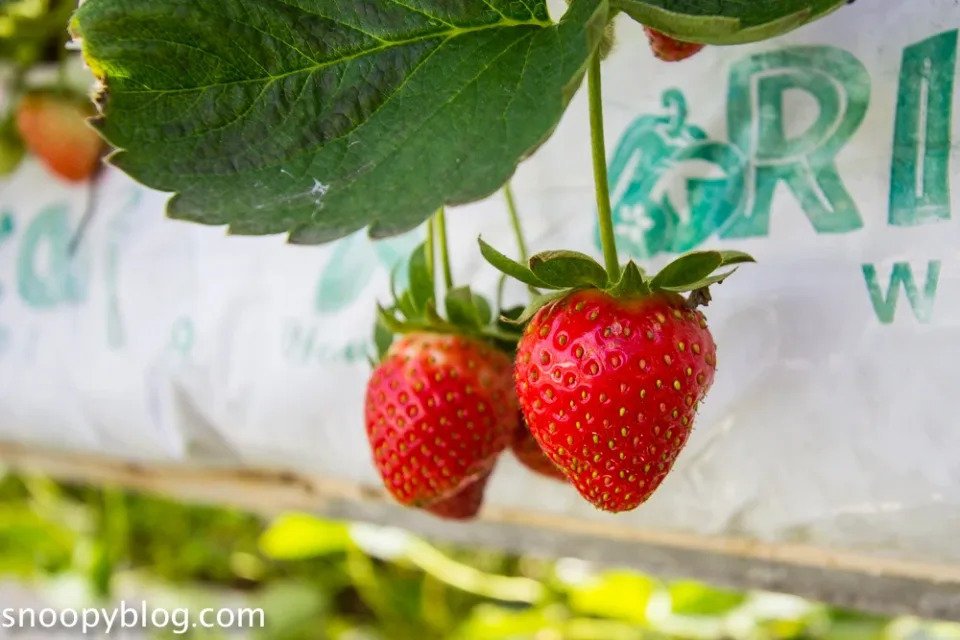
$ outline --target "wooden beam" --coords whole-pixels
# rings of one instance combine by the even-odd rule
[[[700,579],[737,588],[786,592],[834,604],[891,614],[907,614],[960,621],[960,566],[917,562],[799,544],[775,544],[734,537],[714,537],[687,533],[641,529],[579,520],[544,513],[487,507],[477,521],[465,524],[443,522],[417,511],[402,509],[390,501],[381,487],[367,487],[340,480],[267,469],[220,468],[121,461],[104,457],[34,449],[15,444],[0,443],[0,463],[19,470],[39,472],[67,481],[116,486],[196,502],[231,505],[270,515],[289,510],[310,512],[327,517],[401,527],[436,540],[551,557],[577,557],[606,565],[632,567],[660,575]]]

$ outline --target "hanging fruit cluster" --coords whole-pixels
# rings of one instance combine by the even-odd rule
[[[710,289],[753,258],[737,251],[701,251],[683,255],[654,275],[617,258],[604,141],[600,62],[613,48],[614,19],[621,14],[643,25],[653,55],[664,61],[681,61],[710,46],[767,40],[831,13],[847,0],[666,3],[660,0],[570,0],[561,20],[552,21],[546,0],[465,0],[461,2],[347,3],[310,0],[238,13],[233,5],[172,0],[177,11],[125,0],[85,0],[70,24],[99,83],[97,130],[118,149],[112,161],[146,185],[178,194],[167,205],[172,218],[228,227],[233,234],[286,234],[293,244],[323,244],[367,227],[374,238],[396,235],[428,222],[428,240],[410,257],[409,287],[379,311],[375,335],[378,353],[364,403],[366,434],[384,485],[397,502],[449,519],[475,517],[498,459],[508,448],[529,469],[569,484],[598,508],[616,513],[637,508],[657,490],[689,440],[698,411],[717,373],[718,351],[701,308],[711,301]],[[585,76],[588,82],[592,152],[604,265],[581,253],[548,250],[527,258],[510,189],[506,197],[520,244],[519,262],[480,241],[480,251],[492,266],[529,287],[532,300],[524,309],[505,309],[452,282],[443,205],[473,202],[490,195],[553,133]],[[180,61],[184,48],[203,52],[186,65]]]
[[[494,318],[489,303],[466,288],[452,288],[443,209],[431,223],[427,241],[410,261],[410,287],[387,311],[381,308],[378,329],[382,351],[367,388],[365,423],[376,466],[390,494],[403,505],[423,509],[443,519],[473,519],[481,510],[485,487],[502,452],[509,446],[522,464],[538,474],[569,483],[596,508],[611,512],[631,511],[645,502],[660,486],[688,441],[699,406],[712,386],[717,365],[716,346],[699,306],[710,302],[709,286],[723,282],[735,269],[716,273],[725,267],[753,261],[746,253],[709,251],[686,254],[650,278],[633,261],[620,267],[613,235],[603,135],[600,71],[601,51],[597,51],[589,71],[593,152],[600,223],[606,268],[585,254],[555,250],[534,255],[526,264],[512,260],[480,239],[481,253],[492,266],[528,286],[535,297],[528,307]],[[663,60],[678,61],[697,53],[703,46],[681,43],[647,27],[654,55]],[[434,296],[433,243],[438,229],[446,288],[446,320],[439,315]],[[510,186],[504,190],[523,260],[527,252]],[[405,336],[391,345],[394,334]]]
[[[502,318],[494,318],[489,303],[466,288],[453,288],[446,265],[445,319],[438,312],[434,296],[433,231],[410,259],[410,289],[394,299],[392,307],[380,310],[377,332],[381,353],[366,390],[365,424],[375,463],[390,494],[403,505],[423,509],[446,519],[470,519],[480,511],[485,487],[500,455],[509,447],[522,464],[541,475],[570,483],[598,509],[614,512],[633,510],[647,500],[662,483],[689,438],[699,406],[711,387],[716,369],[716,346],[699,305],[709,301],[708,286],[725,281],[734,269],[717,274],[718,269],[753,260],[741,252],[695,252],[681,257],[650,278],[631,262],[613,276],[589,256],[565,250],[536,254],[526,265],[513,261],[480,240],[481,251],[490,263],[536,290],[547,289],[552,293],[537,296],[526,309],[507,310]]]

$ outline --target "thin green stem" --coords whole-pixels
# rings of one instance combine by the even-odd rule
[[[435,258],[434,221],[432,218],[427,221],[426,230],[426,237],[425,241],[427,269],[432,283],[435,283]]]
[[[512,226],[518,247],[520,262],[525,263],[528,261],[528,251],[521,224],[511,184],[508,182],[504,187],[504,193],[507,203]],[[528,290],[533,298],[539,295],[539,291],[534,286],[527,286]],[[501,281],[501,285],[498,297],[498,306],[502,307],[503,287],[504,281]]]
[[[441,207],[436,214],[436,219],[437,227],[436,229],[439,242],[440,258],[443,270],[444,284],[447,291],[453,289],[453,281],[452,272],[449,259],[449,254],[447,238],[445,214],[445,208]]]
[[[503,189],[509,212],[512,226],[518,246],[520,261],[524,263],[528,262],[528,252],[521,225],[512,188],[508,182]]]
[[[606,267],[610,280],[614,282],[619,281],[620,269],[615,240],[609,191],[609,184],[607,171],[602,102],[601,61],[599,54],[595,53],[592,58],[588,73],[588,84],[590,111],[591,137],[596,196],[597,200],[600,235]]]
[[[64,41],[58,49],[57,72],[57,81],[59,90],[65,93],[69,93],[69,81],[68,70],[69,52]]]

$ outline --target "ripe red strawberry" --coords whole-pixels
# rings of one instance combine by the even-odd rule
[[[411,333],[392,345],[369,381],[366,400],[366,430],[374,455],[374,460],[388,491],[403,505],[423,507],[450,497],[491,471],[498,454],[506,448],[515,428],[519,409],[512,382],[512,363],[506,354],[479,340],[459,335]]]
[[[87,125],[86,118],[94,114],[92,107],[76,100],[50,93],[33,93],[25,96],[19,105],[16,116],[19,133],[26,147],[34,154],[53,172],[64,179],[73,182],[82,182],[91,177],[99,164],[104,145],[99,135]]]
[[[468,484],[462,489],[451,497],[444,499],[424,508],[429,512],[438,517],[449,520],[470,520],[476,517],[481,509],[486,488],[491,472],[486,473],[478,479]]]
[[[649,27],[644,27],[645,32],[649,40],[652,51],[656,57],[663,61],[672,62],[676,62],[684,60],[691,57],[699,52],[704,48],[703,44],[679,41],[661,32]]]
[[[580,290],[540,309],[529,325],[519,346],[515,375],[521,404],[532,433],[549,457],[564,471],[581,494],[600,509],[616,512],[632,510],[647,500],[663,481],[687,441],[699,403],[713,384],[716,362],[715,345],[701,312],[691,310],[681,296],[663,291],[636,298],[617,298],[600,290]]]
[[[526,467],[537,474],[557,480],[566,481],[566,476],[544,453],[527,426],[525,420],[521,419],[521,425],[515,432],[511,447],[516,458]]]

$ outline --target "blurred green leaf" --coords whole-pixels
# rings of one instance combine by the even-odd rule
[[[491,605],[478,605],[470,616],[456,631],[449,640],[499,640],[541,637],[548,638],[563,638],[559,634],[564,616],[562,609],[555,607],[529,609],[517,611]],[[549,630],[555,630],[558,635],[546,635]]]
[[[287,514],[277,519],[260,537],[259,546],[262,552],[269,557],[279,560],[296,560],[315,557],[344,551],[351,542],[346,525],[321,520],[307,514]]]
[[[375,556],[348,537],[344,524],[325,522],[307,514],[288,514],[269,524],[259,517],[239,510],[182,504],[156,497],[61,484],[40,476],[0,475],[0,574],[30,578],[33,585],[42,585],[45,573],[58,575],[52,585],[83,584],[94,572],[104,589],[128,585],[131,575],[163,588],[179,602],[192,591],[211,605],[263,607],[268,627],[248,635],[254,640],[670,640],[879,640],[910,637],[957,638],[960,626],[886,617],[818,605],[790,595],[755,593],[744,603],[745,595],[683,580],[664,588],[652,578],[624,570],[597,574],[574,586],[555,577],[549,561],[524,559],[498,551],[445,546],[440,549],[398,531],[389,532],[406,540],[395,553]],[[231,637],[229,632],[191,632],[178,636],[206,640]],[[736,608],[735,616],[722,617]]]
[[[412,254],[409,263],[409,290],[416,310],[421,311],[425,309],[428,301],[435,298],[435,285],[428,261],[426,243],[418,246]]]
[[[451,289],[447,294],[445,300],[447,315],[450,322],[458,326],[479,329],[484,325],[480,311],[475,305],[476,297],[468,286]]]
[[[797,640],[810,637],[809,632],[809,625],[803,620],[796,620],[785,619],[762,622],[759,626],[763,633],[764,637],[776,638],[778,640]],[[830,639],[834,640],[831,634]]]
[[[295,580],[282,580],[269,585],[265,591],[259,595],[255,606],[263,608],[265,612],[269,612],[269,619],[265,618],[269,626],[258,636],[268,640],[283,638],[313,637],[309,634],[322,620],[328,605],[323,593],[310,584]]]
[[[545,594],[545,587],[539,582],[521,577],[514,577],[490,574],[454,560],[427,543],[419,540],[412,540],[407,549],[407,559],[413,563],[420,569],[441,581],[456,588],[482,596],[505,601],[525,602],[534,603],[542,600]]]
[[[672,612],[681,615],[719,616],[739,607],[746,601],[746,594],[713,588],[695,581],[682,581],[671,584],[669,588]]]
[[[572,590],[569,601],[572,609],[578,613],[600,617],[623,620],[638,624],[647,623],[647,606],[656,588],[656,584],[652,579],[642,575],[624,571],[608,573]]]
[[[77,538],[76,534],[60,524],[46,520],[35,513],[24,504],[0,507],[0,572],[11,573],[22,576],[28,576],[37,572],[62,570],[69,566]]]
[[[616,620],[603,620],[592,618],[572,620],[564,626],[563,640],[643,640],[647,638],[656,638],[656,635],[638,626]]]

